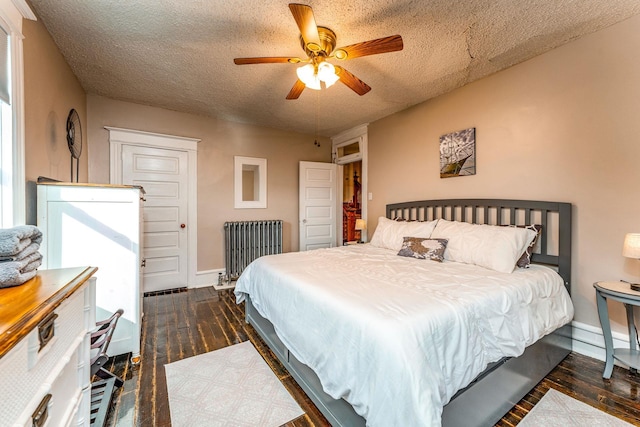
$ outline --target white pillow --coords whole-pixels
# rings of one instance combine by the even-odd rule
[[[471,224],[463,222],[454,222],[440,219],[437,224],[430,238],[443,238],[448,239],[445,255],[445,259],[469,264],[473,264],[501,272],[510,273],[515,269],[516,263],[520,257],[536,236],[535,231],[526,228],[504,227],[499,226]]]
[[[389,219],[385,217],[379,217],[377,226],[370,242],[371,245],[383,248],[391,249],[397,252],[401,249],[405,237],[416,237],[429,238],[436,225],[437,220],[431,221],[397,221]]]

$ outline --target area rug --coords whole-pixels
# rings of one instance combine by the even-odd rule
[[[248,427],[276,427],[303,415],[303,411],[291,396],[250,342],[241,343],[165,365],[166,378],[172,427],[221,426]]]
[[[518,427],[589,427],[593,426],[602,427],[627,427],[632,425],[584,403],[574,399],[564,394],[553,389],[549,389],[543,397],[525,417],[518,425]]]

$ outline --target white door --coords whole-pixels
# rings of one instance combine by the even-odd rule
[[[122,145],[122,169],[123,183],[142,186],[145,191],[145,201],[143,205],[143,255],[145,262],[143,273],[144,292],[151,292],[188,286],[188,237],[187,228],[196,224],[187,224],[188,212],[187,206],[188,184],[188,154],[184,151],[160,148],[154,148],[131,145]]]
[[[306,162],[300,162],[299,177],[299,233],[300,239],[299,250],[303,251],[320,248],[334,247],[336,243],[337,217],[337,185],[336,181],[337,165],[330,163]]]

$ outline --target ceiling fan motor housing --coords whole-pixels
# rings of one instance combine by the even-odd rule
[[[306,44],[301,34],[300,39],[301,45],[307,55],[311,58],[318,56],[328,57],[334,51],[337,41],[336,34],[331,29],[322,26],[318,26],[318,33],[320,42],[320,46],[316,46],[315,43],[310,43]]]

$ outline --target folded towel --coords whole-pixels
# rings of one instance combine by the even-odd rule
[[[41,264],[42,260],[42,256],[39,252],[35,252],[22,260],[9,262],[0,263],[0,288],[15,286],[22,284],[34,277],[37,273],[37,269]]]
[[[7,271],[6,272],[0,269],[0,288],[4,288],[16,286],[21,285],[36,276],[38,270],[34,270],[23,273],[15,270]]]
[[[0,255],[0,262],[18,261],[23,259],[39,250],[40,244],[36,243],[31,243],[31,244],[14,256],[10,256],[2,257]]]
[[[31,255],[37,252],[38,252],[40,245],[39,243],[32,243],[24,249],[13,257],[13,261],[18,261],[22,260]]]
[[[8,229],[0,229],[0,257],[12,257],[16,255],[33,243],[40,244],[42,241],[42,233],[37,227],[30,225],[24,225],[22,226],[18,226]]]
[[[41,266],[42,262],[42,255],[39,253],[35,253],[30,256],[30,259],[27,265],[23,268],[22,268],[21,272],[24,273],[36,270]]]

